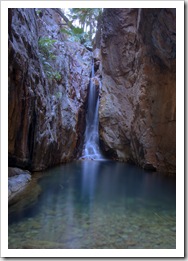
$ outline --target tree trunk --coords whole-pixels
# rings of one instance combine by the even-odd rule
[[[100,14],[98,18],[97,25],[97,29],[95,37],[93,47],[94,45],[94,49],[98,48],[99,49],[100,49],[101,43],[101,36],[102,22],[102,15]]]
[[[52,10],[53,10],[59,14],[64,20],[68,26],[72,29],[76,28],[72,25],[71,21],[65,16],[65,15],[61,10],[60,8],[52,8]]]

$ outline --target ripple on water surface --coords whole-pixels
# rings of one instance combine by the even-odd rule
[[[104,248],[125,249],[129,248],[142,249],[158,249],[171,249],[176,248],[176,191],[175,178],[165,177],[158,173],[147,172],[139,168],[122,163],[106,161],[75,161],[75,162],[57,167],[44,172],[43,177],[38,180],[38,185],[41,189],[39,196],[33,201],[27,198],[27,202],[18,203],[9,207],[9,248],[45,248],[49,249],[64,248],[87,248],[91,249]]]

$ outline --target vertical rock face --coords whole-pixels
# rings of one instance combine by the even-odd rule
[[[102,65],[102,87],[99,111],[100,131],[100,136],[103,149],[111,156],[123,161],[131,161],[143,167],[162,171],[175,172],[176,162],[176,64],[176,16],[175,9],[105,9],[103,16],[102,47],[101,46]]]
[[[53,11],[49,9],[36,10],[32,9],[9,9],[9,107],[8,111],[9,117],[8,125],[9,131],[8,140],[9,160],[9,166],[15,167],[26,168],[32,170],[40,170],[56,164],[69,161],[76,155],[79,142],[84,130],[84,120],[83,113],[90,73],[91,63],[91,53],[82,46],[77,43],[73,43],[67,40],[60,31],[61,18]],[[51,60],[42,61],[42,57],[40,51],[38,42],[40,36],[40,39],[47,38],[55,40],[50,50],[53,56]],[[48,67],[45,66],[44,62],[48,63]]]

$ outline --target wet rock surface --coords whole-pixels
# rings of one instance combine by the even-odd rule
[[[84,113],[91,66],[91,53],[78,43],[70,42],[66,38],[61,32],[61,19],[55,12],[50,9],[45,9],[37,10],[36,9],[9,9],[9,109],[8,107],[9,119],[8,123],[9,129],[8,145],[9,157],[9,166],[22,168],[32,170],[41,170],[53,165],[72,160],[79,153],[78,148],[81,142],[84,131],[85,118]],[[45,37],[51,40],[55,40],[50,50],[54,58],[49,61],[44,61],[49,63],[48,68],[41,62],[41,50],[39,50],[39,39],[44,39]],[[48,75],[47,69],[50,69],[50,75]]]
[[[39,184],[38,185],[38,180],[40,179],[43,174],[43,172],[35,172],[31,179],[31,175],[25,174],[25,179],[27,183],[18,191],[16,193],[12,193],[10,197],[9,198],[9,203],[8,201],[9,206],[9,210],[8,215],[9,213],[9,217],[8,219],[9,223],[12,222],[12,218],[15,222],[16,220],[16,216],[19,217],[20,217],[20,211],[22,208],[22,211],[27,211],[32,205],[36,204],[37,200],[41,193],[41,188]],[[11,178],[17,178],[17,176],[15,176]]]
[[[101,49],[102,69],[102,87],[99,111],[100,137],[103,149],[111,158],[115,158],[119,160],[133,162],[148,169],[154,169],[175,174],[176,168],[176,73],[176,16],[175,9],[105,9],[103,17],[103,25]]]
[[[29,171],[22,170],[18,168],[9,168],[8,173],[9,173],[8,184],[8,196],[10,201],[13,197],[14,197],[20,192],[23,190],[24,190],[28,183],[31,179],[31,175]]]

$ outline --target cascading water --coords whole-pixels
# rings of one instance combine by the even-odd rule
[[[99,120],[98,116],[99,100],[99,96],[98,94],[99,92],[93,82],[94,76],[94,62],[92,65],[91,79],[90,82],[88,100],[88,108],[86,116],[86,128],[85,133],[84,148],[82,154],[82,159],[91,159],[100,160],[104,159],[104,158],[100,151],[99,146],[99,134],[98,130]],[[100,87],[100,81],[99,83],[99,89]]]

